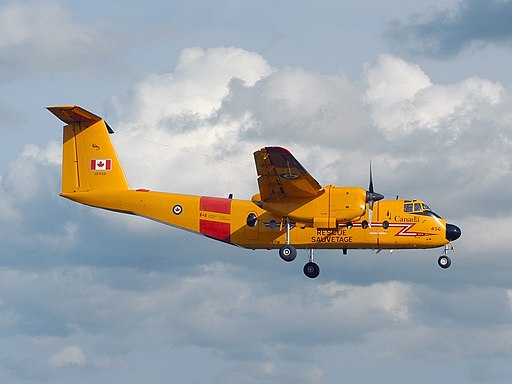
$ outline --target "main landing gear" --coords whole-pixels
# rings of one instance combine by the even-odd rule
[[[313,249],[309,249],[309,262],[305,264],[304,269],[303,267],[304,274],[308,277],[312,279],[313,279],[319,276],[320,270],[319,266],[314,262],[314,251]]]
[[[297,251],[295,247],[290,244],[290,231],[291,225],[289,220],[287,217],[286,222],[286,244],[282,246],[279,250],[279,255],[283,260],[287,262],[291,262],[295,259],[297,255]],[[313,279],[319,276],[320,270],[319,266],[314,262],[314,254],[313,249],[309,249],[309,262],[306,263],[303,270],[306,276]]]
[[[319,276],[320,270],[319,266],[314,262],[314,250],[309,248],[309,261],[305,265],[303,269],[305,275],[310,278],[313,279]],[[292,245],[288,244],[284,244],[279,250],[279,254],[282,259],[287,262],[291,262],[296,258],[297,252],[296,248]]]

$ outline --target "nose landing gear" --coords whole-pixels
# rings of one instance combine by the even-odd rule
[[[451,265],[451,260],[447,255],[448,248],[449,250],[450,248],[453,252],[454,250],[453,246],[450,242],[449,245],[447,244],[444,246],[443,253],[438,259],[438,264],[441,268],[446,269],[450,267]]]

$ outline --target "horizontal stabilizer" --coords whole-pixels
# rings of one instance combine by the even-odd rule
[[[78,106],[55,106],[46,108],[66,124],[81,123],[94,123],[98,121],[102,120],[102,118]],[[107,129],[110,134],[115,132],[106,124]]]

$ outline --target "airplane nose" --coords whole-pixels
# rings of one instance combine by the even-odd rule
[[[449,241],[453,241],[458,239],[461,235],[461,230],[458,226],[451,224],[447,224],[446,227],[446,239]]]

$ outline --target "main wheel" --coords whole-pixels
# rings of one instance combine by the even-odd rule
[[[304,270],[304,274],[308,277],[312,279],[313,279],[319,276],[320,270],[319,266],[315,263],[313,262],[310,262],[306,263],[303,270]]]
[[[289,262],[293,261],[296,258],[297,254],[297,250],[291,245],[287,244],[282,246],[279,250],[279,255],[284,261]]]
[[[438,264],[441,268],[446,269],[450,267],[451,263],[450,257],[443,255],[441,256],[440,256],[438,260]]]

